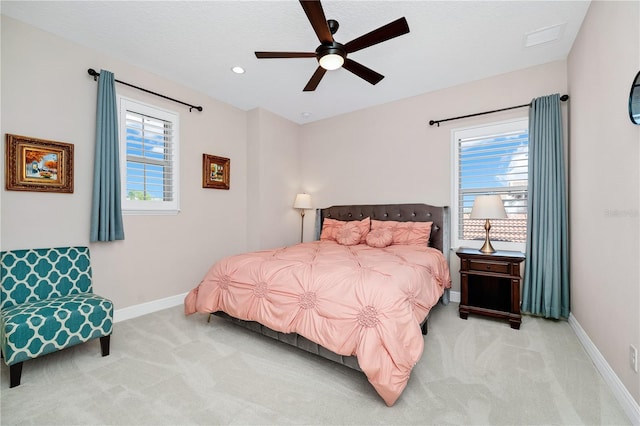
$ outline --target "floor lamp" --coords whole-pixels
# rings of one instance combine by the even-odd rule
[[[301,238],[300,242],[303,243],[304,220],[305,212],[306,209],[311,209],[311,198],[309,194],[301,193],[296,195],[293,207],[300,210],[301,218]]]

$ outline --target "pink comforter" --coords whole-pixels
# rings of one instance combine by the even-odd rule
[[[373,248],[366,245],[344,246],[332,241],[316,241],[284,248],[238,255],[226,258],[215,264],[208,272],[201,283],[188,294],[185,300],[185,313],[222,311],[239,319],[256,321],[274,330],[286,333],[295,332],[340,355],[356,355],[361,368],[374,388],[389,406],[393,405],[406,386],[411,370],[422,355],[424,343],[420,324],[451,282],[448,265],[442,253],[435,249],[421,246],[395,245],[384,248]]]

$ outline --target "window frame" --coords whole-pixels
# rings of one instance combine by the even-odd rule
[[[474,137],[482,135],[501,134],[524,129],[528,132],[528,116],[524,116],[503,121],[480,124],[473,126],[451,129],[451,155],[452,161],[451,168],[452,172],[451,179],[451,204],[452,208],[451,223],[451,231],[452,247],[458,248],[460,247],[481,248],[485,240],[465,240],[459,237],[459,212],[460,206],[459,199],[459,157],[458,140]],[[496,250],[509,250],[525,252],[526,246],[526,242],[517,242],[497,241],[492,239],[491,243]]]
[[[122,215],[177,215],[180,211],[179,203],[180,187],[179,176],[180,154],[179,136],[180,132],[179,113],[123,96],[117,95],[118,105],[120,159],[121,197]],[[171,173],[173,196],[173,201],[141,200],[127,200],[127,136],[126,117],[127,111],[171,122],[173,131],[171,142],[173,149]],[[149,160],[149,164],[154,162]]]

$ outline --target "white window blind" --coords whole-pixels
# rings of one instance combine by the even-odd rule
[[[176,213],[178,208],[178,114],[160,109],[121,97],[121,123],[122,183],[123,210],[133,213],[148,213],[153,212]]]
[[[500,220],[491,220],[491,242],[501,241],[508,243],[518,243],[522,246],[504,246],[503,249],[522,249],[526,240],[527,218],[528,163],[528,119],[523,119],[515,121],[454,131],[455,155],[455,199],[454,204],[456,217],[454,222],[458,245],[463,245],[470,241],[483,241],[485,237],[484,220],[469,219],[476,195],[499,194],[503,200],[508,219]]]

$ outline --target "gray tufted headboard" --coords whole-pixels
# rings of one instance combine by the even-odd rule
[[[383,205],[358,205],[334,206],[322,209],[317,209],[316,220],[316,238],[319,238],[324,218],[329,218],[346,221],[363,219],[368,216],[373,220],[391,220],[403,222],[413,221],[418,222],[433,222],[430,241],[430,246],[442,251],[446,259],[449,259],[450,239],[450,227],[449,208],[420,204],[387,204]]]

